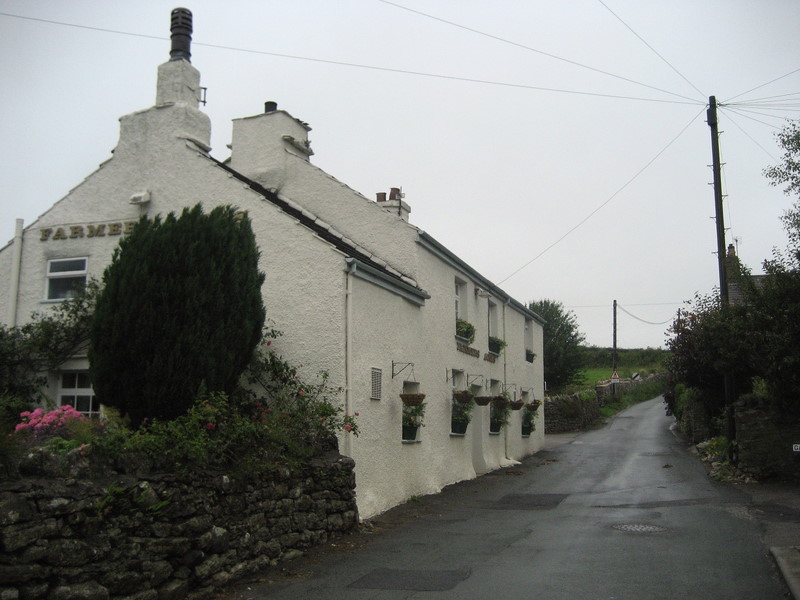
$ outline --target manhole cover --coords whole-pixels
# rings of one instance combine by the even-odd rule
[[[624,524],[617,524],[612,526],[613,528],[623,532],[640,534],[659,533],[667,531],[667,529],[658,525],[635,523],[626,523]]]

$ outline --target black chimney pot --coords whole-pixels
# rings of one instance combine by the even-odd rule
[[[171,42],[170,61],[181,60],[186,60],[191,63],[191,35],[193,31],[192,16],[191,11],[185,8],[174,8],[171,14]]]

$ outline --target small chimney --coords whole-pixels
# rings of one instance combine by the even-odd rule
[[[170,61],[185,60],[191,63],[191,35],[193,31],[192,16],[191,11],[185,8],[175,8],[171,13],[171,42]]]
[[[407,222],[409,221],[410,207],[403,199],[405,195],[399,187],[392,187],[390,190],[388,200],[386,192],[379,192],[376,194],[377,202],[383,209],[400,217]]]
[[[264,105],[264,112],[267,113],[273,112],[277,111],[278,107],[277,102],[273,101],[267,101]]]

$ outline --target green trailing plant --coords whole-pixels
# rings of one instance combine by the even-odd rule
[[[136,427],[147,418],[172,419],[187,413],[203,384],[211,392],[233,393],[260,339],[265,316],[261,293],[264,276],[258,269],[259,253],[248,217],[229,206],[216,207],[206,215],[199,204],[177,216],[172,212],[164,219],[143,217],[130,234],[123,238],[103,276],[103,288],[98,298],[91,328],[89,355],[94,389],[101,403],[117,408]]]
[[[507,345],[505,340],[494,336],[489,336],[488,340],[489,350],[494,353],[499,354],[503,349]]]
[[[507,401],[504,403],[492,402],[490,410],[490,431],[495,432],[499,432],[502,427],[508,424],[512,409]]]
[[[527,430],[529,432],[535,430],[536,419],[538,412],[535,410],[524,410],[522,413],[522,425],[523,431]]]
[[[427,404],[424,402],[415,406],[410,406],[404,405],[402,413],[402,423],[403,427],[420,427],[424,425],[424,417]]]
[[[471,422],[472,412],[476,404],[472,398],[467,402],[462,402],[454,400],[452,404],[452,421],[455,423],[461,423],[468,424]]]
[[[475,336],[475,329],[474,325],[463,319],[458,318],[456,321],[456,336],[469,340],[469,343],[473,343]]]

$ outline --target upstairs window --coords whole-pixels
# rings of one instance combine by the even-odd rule
[[[54,259],[47,262],[47,300],[64,300],[74,296],[76,292],[83,288],[86,284],[88,269],[88,258],[67,258],[65,259]]]
[[[494,337],[499,337],[498,330],[498,312],[497,305],[490,300],[488,303],[488,314],[487,318],[488,322],[488,335]]]
[[[466,283],[456,278],[455,281],[455,291],[454,295],[455,301],[455,315],[457,320],[460,319],[466,320],[466,306],[464,301],[466,293]]]
[[[534,325],[533,320],[526,318],[525,321],[524,342],[525,348],[525,358],[527,362],[533,362],[535,355],[533,350],[534,344],[533,331]]]

